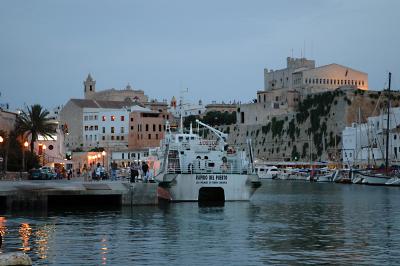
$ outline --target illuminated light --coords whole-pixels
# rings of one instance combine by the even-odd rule
[[[4,139],[1,135],[0,138],[0,143],[3,143]]]
[[[46,145],[43,144],[42,149],[45,150],[47,149]]]
[[[106,154],[106,152],[104,150],[102,153],[102,156],[105,156]]]
[[[98,153],[97,158],[101,158],[101,154],[99,154]]]
[[[24,145],[25,148],[27,148],[29,144],[26,140],[23,145]]]

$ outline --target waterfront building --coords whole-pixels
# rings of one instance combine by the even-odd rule
[[[102,101],[78,99],[70,99],[63,108],[60,114],[60,122],[66,135],[65,138],[65,145],[67,149],[71,151],[79,149],[84,150],[92,149],[98,147],[126,148],[128,144],[128,124],[130,108],[136,104],[131,102],[106,101]]]
[[[160,147],[160,140],[164,137],[165,125],[165,120],[160,112],[153,111],[147,108],[137,106],[130,111],[129,118],[129,142],[128,144],[129,150],[138,151],[148,150],[149,148]]]
[[[374,165],[379,166],[385,163],[386,144],[387,114],[383,113],[380,115],[367,118],[367,123],[353,123],[351,127],[347,127],[343,130],[342,135],[343,139],[342,144],[342,152],[343,164],[349,167],[352,166],[358,166],[362,167]],[[391,111],[389,121],[389,158],[392,163],[396,164],[400,164],[400,108],[392,108]]]

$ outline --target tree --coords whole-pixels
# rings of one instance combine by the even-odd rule
[[[22,111],[22,113],[17,117],[16,124],[16,129],[19,134],[26,138],[31,134],[30,150],[32,154],[34,149],[34,144],[37,140],[39,135],[46,137],[52,138],[56,131],[56,123],[52,122],[48,116],[49,112],[40,105],[36,104],[28,107],[26,111]]]

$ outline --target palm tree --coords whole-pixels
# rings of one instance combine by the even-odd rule
[[[52,122],[52,119],[48,117],[49,112],[40,105],[38,103],[27,108],[27,111],[22,111],[20,115],[17,118],[16,124],[16,128],[17,132],[26,138],[27,136],[31,135],[30,148],[32,154],[34,149],[34,144],[37,140],[39,135],[46,137],[52,138],[52,137],[56,131],[56,123]]]

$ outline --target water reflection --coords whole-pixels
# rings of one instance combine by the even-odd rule
[[[125,208],[104,210],[61,210],[50,212],[43,216],[12,216],[0,217],[0,230],[7,233],[7,245],[4,251],[12,251],[21,248],[30,255],[36,265],[95,265],[106,264],[115,265],[138,264],[186,265],[199,264],[257,265],[268,264],[364,264],[385,265],[396,264],[400,259],[400,189],[393,189],[358,186],[341,186],[277,181],[265,183],[251,202],[227,202],[222,206],[203,206],[196,203],[183,203],[158,206],[137,206]]]
[[[25,252],[29,251],[30,249],[30,245],[29,243],[30,237],[32,233],[32,229],[28,223],[23,223],[20,225],[19,232],[20,238],[22,241],[22,246],[21,250]]]
[[[108,254],[107,242],[106,238],[103,238],[101,241],[101,257],[102,263],[103,265],[107,264],[107,252]]]

